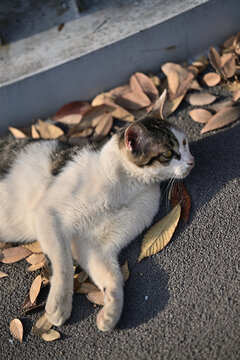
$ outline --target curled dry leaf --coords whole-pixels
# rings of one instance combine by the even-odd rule
[[[94,132],[93,128],[85,128],[87,129],[79,130],[76,129],[76,133],[75,131],[70,137],[69,140],[73,140],[75,138],[80,138],[89,137],[91,134],[92,136],[93,130]]]
[[[211,64],[215,70],[219,73],[221,73],[222,63],[220,55],[216,49],[212,47],[210,47],[209,50],[209,59]]]
[[[163,72],[167,77],[168,78],[171,72],[177,72],[179,80],[179,82],[180,82],[184,81],[187,77],[189,73],[189,71],[185,68],[178,64],[173,63],[169,62],[167,63],[165,63],[161,68]]]
[[[177,72],[172,70],[173,71],[170,71],[167,79],[168,81],[168,85],[170,92],[172,92],[174,94],[176,93],[179,85],[179,77]]]
[[[111,114],[109,113],[105,113],[101,120],[96,127],[94,133],[91,140],[98,141],[102,139],[106,136],[107,136],[111,129],[113,124],[113,119]]]
[[[55,330],[51,329],[46,332],[42,333],[41,336],[44,341],[48,341],[48,342],[56,340],[60,338],[61,336],[59,332]]]
[[[26,261],[30,264],[35,265],[41,262],[45,259],[45,255],[41,253],[35,254],[37,253],[35,253],[31,254],[28,258],[27,256]]]
[[[2,250],[12,247],[12,245],[13,244],[9,243],[0,242],[0,250]]]
[[[30,300],[32,304],[35,302],[39,294],[41,287],[42,280],[41,275],[38,275],[34,280],[31,286],[29,296],[30,294]]]
[[[194,79],[191,84],[190,89],[195,90],[201,91],[202,89],[202,87],[201,87],[196,79]]]
[[[182,205],[181,206],[181,219],[184,221],[185,225],[188,221],[190,212],[191,204],[191,198],[184,185],[182,181],[178,180],[173,183],[173,184],[170,191],[170,198],[172,206],[173,207],[174,207],[178,204]]]
[[[87,128],[96,127],[102,120],[105,115],[111,113],[113,109],[112,107],[104,104],[97,106],[91,108],[84,116],[80,124],[73,128],[69,131],[68,135],[72,135],[73,134],[77,131],[82,130]]]
[[[22,342],[23,338],[23,327],[22,322],[18,319],[16,318],[12,320],[10,324],[10,332],[13,337],[19,341]]]
[[[222,69],[222,73],[225,78],[230,78],[234,76],[236,71],[236,62],[234,56],[231,55],[233,54],[224,54],[226,55],[225,60],[222,60],[223,64]],[[229,55],[231,56],[226,56]]]
[[[129,272],[128,263],[126,260],[125,264],[121,267],[121,271],[123,276],[124,283],[125,282],[128,280],[130,274]]]
[[[136,110],[147,107],[147,106],[151,105],[151,101],[150,100],[146,94],[142,92],[135,93],[131,92],[124,94],[123,95],[116,98],[115,102],[119,105],[125,108],[132,110]]]
[[[74,291],[77,293],[87,293],[87,294],[92,292],[99,291],[99,288],[95,285],[89,282],[85,282],[81,285],[82,286]]]
[[[19,246],[17,247],[13,247],[6,249],[2,251],[3,258],[0,260],[4,263],[13,263],[21,260],[27,257],[31,252],[27,249]]]
[[[198,69],[199,74],[200,72],[204,71],[208,64],[208,60],[206,56],[205,55],[201,55],[197,60],[198,61],[193,62],[192,65],[198,68]]]
[[[141,250],[138,260],[139,262],[145,257],[155,254],[161,250],[167,245],[171,238],[175,230],[179,220],[181,211],[181,207],[179,203],[178,205],[173,208],[170,213],[149,229],[143,238]]]
[[[176,110],[182,101],[184,97],[184,95],[182,95],[172,100],[168,100],[164,106],[163,111],[163,116],[166,117],[168,116]]]
[[[28,294],[24,300],[24,301],[22,305],[22,309],[26,309],[36,305],[36,302],[32,303],[30,299],[30,295]]]
[[[215,111],[217,112],[227,107],[229,107],[233,105],[233,101],[231,100],[226,100],[228,101],[219,102],[215,104],[214,104],[210,107]]]
[[[189,94],[186,96],[186,100],[192,105],[196,105],[200,106],[207,105],[212,103],[216,100],[216,96],[213,95],[208,93],[200,93],[198,94]]]
[[[194,121],[201,123],[205,123],[211,118],[212,114],[210,111],[203,109],[194,109],[190,111],[189,114]]]
[[[41,247],[39,242],[38,241],[34,241],[34,242],[21,245],[21,247],[25,248],[29,250],[33,253],[42,253],[43,251]]]
[[[40,136],[35,126],[33,124],[31,127],[31,135],[33,139],[41,138],[40,137]]]
[[[10,276],[6,273],[2,271],[0,271],[0,279],[3,278]]]
[[[58,122],[68,125],[74,125],[79,124],[83,117],[83,115],[81,114],[70,114],[58,119],[57,122]]]
[[[100,291],[96,291],[94,292],[88,293],[86,296],[88,300],[97,305],[104,305],[104,297],[102,292]]]
[[[159,96],[159,93],[157,88],[153,82],[149,77],[144,74],[140,72],[137,72],[131,76],[130,81],[130,88],[132,92],[136,93],[140,91],[145,93],[151,101],[152,102],[156,101]]]
[[[240,99],[240,89],[236,90],[233,94],[233,101],[236,102]]]
[[[47,122],[45,122],[39,119],[38,122],[38,130],[40,134],[41,138],[46,139],[56,139],[63,135],[64,133],[62,129],[61,129],[57,126]]]
[[[91,109],[91,105],[89,103],[80,101],[75,101],[67,104],[60,108],[57,112],[52,118],[53,120],[58,121],[62,118],[69,115],[76,114],[84,115]]]
[[[84,270],[79,273],[74,275],[74,291],[75,291],[80,288],[84,281],[88,278],[88,275]]]
[[[216,85],[220,83],[221,79],[220,75],[216,73],[212,72],[210,72],[208,73],[203,76],[203,80],[206,85],[210,87],[216,86]]]
[[[112,109],[111,113],[113,117],[123,121],[133,122],[134,121],[134,117],[132,114],[122,107],[114,103],[112,97],[113,96],[108,93],[105,93],[101,94],[100,94],[94,98],[92,102],[92,106],[107,105],[111,107]],[[106,94],[107,94],[109,95],[107,96]]]
[[[45,333],[51,329],[52,325],[52,324],[47,318],[47,316],[46,311],[36,322],[33,326],[31,332],[32,334],[36,335],[40,335],[44,333]]]
[[[203,128],[202,127],[201,134],[202,134],[209,131],[217,129],[230,124],[235,121],[240,117],[240,106],[236,106],[234,107],[228,107],[221,110],[211,117],[211,118]]]
[[[12,135],[16,138],[26,138],[26,135],[20,130],[16,128],[12,127],[8,127],[8,128]]]
[[[32,265],[28,267],[28,271],[35,271],[43,267],[44,267],[45,263],[45,260],[42,261],[36,264]]]

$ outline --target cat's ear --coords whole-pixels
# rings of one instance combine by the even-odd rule
[[[161,119],[163,120],[164,119],[163,110],[166,98],[167,92],[166,88],[161,95],[156,101],[154,105],[152,111],[151,109],[150,115]]]
[[[146,143],[147,137],[147,131],[145,127],[141,124],[136,122],[136,123],[131,124],[125,131],[124,137],[124,141],[126,148],[132,152],[140,152],[143,150]]]

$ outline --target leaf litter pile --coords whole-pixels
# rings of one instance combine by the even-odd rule
[[[121,126],[132,122],[151,111],[156,100],[166,87],[168,95],[163,111],[164,116],[167,117],[177,109],[183,100],[196,107],[189,112],[190,118],[194,121],[202,124],[201,134],[226,126],[240,118],[240,107],[239,103],[240,95],[240,32],[225,41],[219,51],[213,47],[208,50],[208,56],[201,55],[195,62],[187,64],[166,63],[162,65],[160,76],[137,72],[131,76],[128,83],[96,96],[91,103],[80,101],[75,101],[65,105],[51,118],[44,121],[39,119],[29,127],[22,129],[8,127],[13,136],[17,138],[23,138],[27,137],[47,139],[57,139],[72,144],[84,144],[97,142],[114,134]],[[50,270],[47,259],[43,253],[39,243],[36,241],[32,243],[14,247],[10,244],[0,243],[0,262],[8,264],[25,259],[28,265],[28,272],[39,270],[40,274],[36,276],[22,305],[19,316],[24,315],[38,308],[42,308],[46,303],[38,303],[39,295],[44,288],[50,285]],[[178,224],[180,217],[186,224],[189,217],[191,205],[191,199],[182,181],[175,181],[169,192],[169,197],[172,207],[171,212],[149,229],[144,236],[138,261],[157,253],[168,244]],[[83,294],[95,305],[104,305],[103,294],[91,280],[86,272],[76,267],[73,281],[75,294]],[[52,341],[60,338],[60,333],[52,329],[52,325],[47,319],[45,312],[32,327],[32,334],[40,336],[44,341]],[[22,342],[23,336],[23,326],[19,318],[14,318],[10,324],[10,331],[13,337]],[[231,100],[218,102],[217,97],[209,92],[209,88],[219,85],[231,94]],[[121,269],[125,282],[129,276],[128,262],[126,262]],[[0,279],[8,277],[7,273],[0,271]]]

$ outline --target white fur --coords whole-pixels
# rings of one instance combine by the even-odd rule
[[[115,326],[121,314],[123,303],[123,281],[117,258],[119,251],[147,227],[151,224],[152,220],[158,209],[160,196],[159,182],[174,176],[183,176],[189,167],[186,163],[191,156],[187,147],[181,149],[184,158],[180,161],[172,160],[170,165],[161,169],[151,168],[140,168],[129,161],[126,155],[127,149],[119,150],[117,137],[113,136],[100,152],[93,152],[87,149],[77,155],[74,162],[70,161],[62,173],[57,176],[51,175],[50,166],[50,154],[56,146],[56,142],[42,142],[33,144],[19,154],[9,175],[0,182],[0,234],[3,241],[18,242],[29,242],[37,239],[52,263],[53,274],[51,281],[51,287],[46,306],[47,317],[54,325],[61,325],[71,314],[73,286],[73,268],[72,255],[87,272],[96,284],[104,293],[104,300],[105,304],[98,316],[97,323],[100,330],[110,330]],[[174,130],[175,136],[182,141],[183,134]]]

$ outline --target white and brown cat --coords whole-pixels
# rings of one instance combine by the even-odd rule
[[[119,320],[123,305],[123,280],[118,261],[118,255],[121,249],[128,244],[151,223],[158,210],[160,197],[160,182],[168,179],[185,177],[194,166],[194,158],[190,153],[186,135],[161,118],[165,95],[165,91],[156,103],[152,113],[123,128],[108,141],[101,149],[97,150],[90,146],[84,148],[64,144],[58,141],[50,140],[15,139],[9,136],[0,140],[0,241],[11,242],[31,242],[37,239],[51,262],[52,268],[51,286],[46,305],[47,318],[55,325],[61,325],[70,317],[72,306],[73,284],[73,257],[88,274],[104,294],[104,306],[99,313],[97,319],[98,328],[103,331],[111,330]]]

